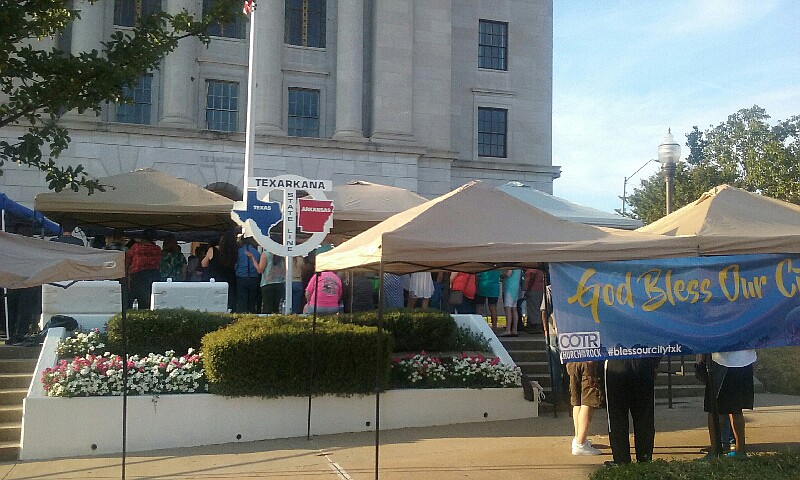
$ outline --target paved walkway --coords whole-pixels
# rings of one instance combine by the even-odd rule
[[[550,415],[535,419],[408,429],[381,432],[380,478],[388,480],[441,479],[504,479],[557,478],[561,480],[584,479],[611,456],[605,424],[605,411],[599,411],[593,422],[591,439],[604,455],[592,457],[573,457],[569,452],[572,430],[571,419],[564,415],[554,418]],[[312,479],[373,479],[375,463],[374,432],[314,437],[311,441],[303,439],[276,440],[134,453],[127,455],[126,479],[278,479],[289,478]],[[746,413],[749,450],[755,452],[800,450],[800,397],[765,394],[756,396],[756,410]],[[678,399],[671,410],[660,404],[656,408],[656,438],[655,459],[694,459],[702,457],[698,450],[708,443],[701,398]],[[64,479],[121,479],[121,456],[107,456],[0,464],[0,480]]]

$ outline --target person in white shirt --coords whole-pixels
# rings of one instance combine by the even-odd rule
[[[712,399],[716,398],[717,406],[717,412],[723,417],[723,421],[730,420],[736,444],[735,449],[727,455],[733,457],[746,455],[745,424],[742,409],[753,409],[754,399],[753,376],[753,365],[758,358],[755,349],[729,352],[716,352],[711,355],[711,361],[707,368],[712,369],[713,386],[707,381],[704,405],[705,412],[710,412]],[[716,451],[717,442],[712,433],[713,415],[709,413],[708,418],[709,432],[711,443],[710,456],[715,456],[720,452]]]

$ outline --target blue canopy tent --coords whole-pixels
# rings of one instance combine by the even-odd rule
[[[41,213],[30,209],[18,203],[10,198],[4,193],[0,193],[0,230],[5,231],[10,221],[9,217],[15,217],[25,224],[33,226],[39,233],[56,235],[61,232],[60,226],[54,222],[48,219]],[[3,287],[2,294],[2,302],[0,302],[0,316],[5,326],[4,330],[5,334],[2,339],[10,339],[7,292]]]
[[[58,235],[61,231],[60,225],[50,220],[41,213],[23,206],[10,198],[5,193],[0,193],[0,220],[3,232],[6,230],[7,219],[6,216],[9,213],[29,222],[37,228],[42,228],[45,234]]]

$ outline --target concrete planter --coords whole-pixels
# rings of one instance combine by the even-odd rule
[[[308,397],[289,397],[266,399],[248,397],[232,398],[208,394],[133,396],[127,399],[127,452],[306,436],[307,432]],[[42,371],[56,364],[55,346],[63,334],[63,329],[49,329],[37,366],[37,370],[24,403],[20,460],[29,460],[120,453],[122,449],[122,397],[53,398],[45,396],[40,380]],[[491,389],[429,389],[390,390],[381,395],[381,429],[390,429],[538,417],[538,402],[524,401],[521,388]],[[375,430],[375,395],[344,397],[328,395],[312,399],[311,434],[318,435]],[[458,315],[457,322],[470,328],[487,329],[485,321]],[[511,361],[504,349],[495,353],[506,363]],[[499,344],[492,334],[494,350]]]
[[[273,399],[247,398],[229,398],[207,394],[128,397],[128,412],[127,451],[137,451],[306,436],[308,398],[288,397]],[[57,398],[46,397],[29,398],[24,401],[23,433],[20,459],[28,460],[116,453],[122,451],[122,398],[116,397]],[[438,390],[392,390],[381,395],[381,429],[387,429],[502,420],[535,417],[538,413],[538,403],[524,401],[521,389],[442,389]],[[348,397],[324,396],[312,399],[311,434],[316,435],[375,430],[375,396]]]

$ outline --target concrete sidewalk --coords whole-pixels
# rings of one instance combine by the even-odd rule
[[[550,415],[534,419],[381,431],[380,478],[390,480],[443,479],[493,479],[499,477],[508,480],[556,477],[560,480],[583,479],[612,457],[608,443],[605,411],[599,411],[592,424],[592,443],[603,451],[601,456],[577,457],[571,455],[572,419],[561,413],[557,419]],[[292,478],[315,479],[374,479],[375,458],[374,433],[358,433],[314,437],[310,442],[305,439],[287,439],[135,453],[128,455],[126,462],[126,479],[271,479]],[[800,397],[759,393],[756,398],[756,410],[746,413],[748,443],[750,452],[800,451]],[[655,459],[696,459],[702,456],[699,450],[709,442],[700,398],[678,399],[671,410],[661,403],[656,406],[656,438]],[[62,479],[121,479],[121,456],[107,456],[0,464],[0,480]]]

